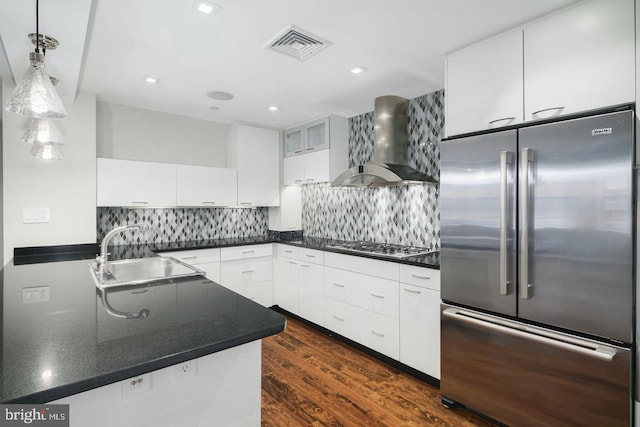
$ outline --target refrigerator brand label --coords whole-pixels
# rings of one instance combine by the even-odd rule
[[[601,135],[612,134],[612,128],[601,128],[599,129],[593,129],[591,133],[593,137],[594,136],[598,136]]]

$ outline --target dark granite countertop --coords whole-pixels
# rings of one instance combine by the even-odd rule
[[[56,255],[26,255],[16,252],[17,258],[28,262],[11,262],[0,271],[2,291],[1,318],[2,323],[0,393],[0,401],[18,403],[43,403],[112,383],[276,334],[285,328],[285,317],[202,277],[180,279],[130,287],[111,288],[105,296],[115,312],[138,312],[143,309],[150,310],[147,318],[128,319],[115,316],[103,304],[103,297],[95,286],[87,264],[95,255],[96,245],[75,245],[75,249],[61,248]],[[49,296],[43,301],[34,301],[37,287],[44,287]],[[138,250],[152,255],[158,246],[142,245],[146,248]],[[112,257],[119,257],[117,249]]]
[[[422,256],[416,256],[399,259],[399,258],[380,255],[367,254],[363,253],[328,247],[331,245],[345,243],[344,241],[332,239],[304,236],[302,240],[288,241],[282,241],[278,243],[308,248],[362,257],[387,261],[416,266],[438,269],[440,268],[440,254],[438,251]]]

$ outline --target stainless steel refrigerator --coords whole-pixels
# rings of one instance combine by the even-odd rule
[[[627,110],[446,140],[441,144],[441,274],[442,286],[441,391],[444,405],[461,404],[506,424],[517,426],[538,426],[542,425],[629,426],[632,421],[632,370],[634,274],[634,156],[633,111]]]

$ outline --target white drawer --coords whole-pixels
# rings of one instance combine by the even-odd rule
[[[300,248],[295,246],[279,244],[276,245],[277,249],[277,255],[280,256],[290,258],[298,259],[299,255],[299,252]]]
[[[397,319],[399,316],[399,293],[398,282],[390,280],[342,270],[330,267],[325,267],[324,290],[326,296],[378,313]]]
[[[220,262],[212,262],[208,263],[197,264],[197,268],[205,272],[205,277],[210,280],[219,283],[220,281]]]
[[[324,319],[326,328],[394,359],[399,360],[399,321],[385,316],[368,311],[334,299],[325,297],[324,304]]]
[[[433,269],[422,267],[400,264],[400,282],[439,291],[440,289],[440,270]]]
[[[221,263],[220,276],[220,282],[226,286],[231,287],[272,280],[273,261],[271,256],[242,260],[224,261]]]
[[[306,248],[300,248],[299,253],[299,260],[320,265],[324,264],[324,256],[325,252],[323,251]]]
[[[250,258],[272,256],[273,252],[273,244],[271,243],[265,244],[229,247],[221,248],[221,261],[236,260]]]
[[[352,271],[397,281],[399,280],[399,264],[397,263],[366,258],[329,252],[325,252],[324,257],[324,265],[345,270]]]
[[[163,256],[172,257],[191,265],[195,265],[203,263],[216,262],[220,261],[220,248],[210,248],[206,249],[199,249],[179,251],[175,251],[158,253],[158,255]]]
[[[253,284],[238,286],[232,288],[233,291],[266,307],[270,307],[273,305],[272,286],[272,281],[264,281],[266,282],[253,283]]]

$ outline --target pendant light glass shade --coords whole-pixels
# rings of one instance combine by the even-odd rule
[[[64,159],[60,147],[62,146],[59,144],[35,143],[32,148],[30,152],[32,158],[36,159],[45,160],[59,160]]]
[[[63,144],[63,139],[56,125],[51,120],[45,119],[32,119],[27,129],[22,138],[23,142],[34,144],[36,143],[49,144]]]
[[[44,55],[34,52],[30,52],[30,64],[22,80],[14,90],[6,104],[6,110],[18,114],[37,118],[50,119],[61,119],[67,116],[66,111],[51,81],[44,68]]]

